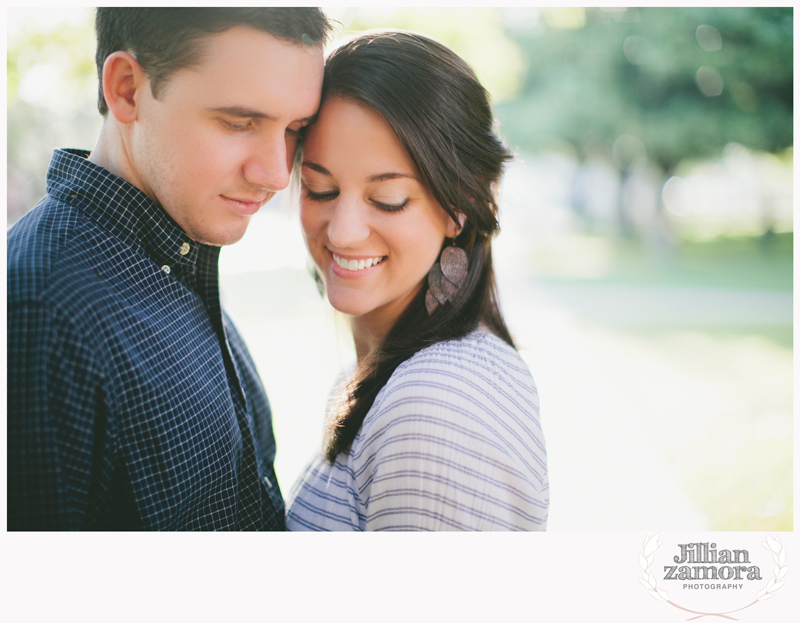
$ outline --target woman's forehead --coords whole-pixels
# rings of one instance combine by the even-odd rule
[[[332,97],[323,103],[316,121],[308,130],[304,147],[304,159],[314,163],[334,176],[345,168],[352,172],[356,171],[370,181],[382,181],[404,177],[409,177],[418,181],[419,175],[410,156],[400,140],[384,118],[372,109],[338,97]]]

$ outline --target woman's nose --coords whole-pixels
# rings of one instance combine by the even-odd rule
[[[351,247],[367,239],[370,234],[370,230],[365,220],[364,206],[360,201],[347,199],[340,196],[333,207],[327,229],[328,239],[335,246],[342,249]]]

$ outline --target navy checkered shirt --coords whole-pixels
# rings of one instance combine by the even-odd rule
[[[217,267],[219,248],[195,243],[158,205],[129,183],[85,159],[89,152],[56,149],[48,173],[46,198],[8,231],[8,529],[204,530],[284,529],[284,504],[273,469],[275,446],[267,398],[248,350],[220,306]]]

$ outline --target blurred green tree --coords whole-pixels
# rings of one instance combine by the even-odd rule
[[[415,31],[432,37],[450,47],[468,62],[482,83],[490,93],[494,102],[504,101],[515,97],[519,91],[525,70],[525,60],[518,46],[509,36],[497,9],[484,7],[460,8],[418,8],[331,9],[328,14],[346,28],[345,36],[373,29],[401,29]]]
[[[96,108],[97,79],[94,58],[95,41],[93,27],[93,10],[85,8],[51,10],[50,19],[34,19],[29,9],[9,9],[7,60],[7,151],[8,159],[7,182],[7,224],[11,225],[36,203],[45,191],[45,173],[54,147],[78,147],[90,149],[93,145],[101,124],[101,118]]]
[[[726,144],[736,142],[753,149],[775,152],[792,145],[793,67],[793,8],[712,8],[546,9],[537,23],[521,22],[510,15],[505,26],[524,52],[528,67],[521,93],[518,99],[498,105],[498,114],[508,135],[513,137],[516,147],[533,152],[564,139],[580,151],[592,140],[611,145],[622,134],[640,139],[648,154],[669,175],[681,160],[717,156]]]

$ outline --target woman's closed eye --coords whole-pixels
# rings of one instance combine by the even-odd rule
[[[379,210],[386,212],[396,212],[400,211],[406,207],[409,202],[408,197],[399,203],[387,203],[379,201],[373,199],[372,202]]]
[[[323,191],[315,191],[303,184],[303,190],[307,199],[317,202],[324,202],[333,200],[339,196],[339,190],[335,189]],[[409,202],[409,197],[398,202],[393,202],[379,201],[375,199],[370,200],[373,205],[378,209],[385,212],[397,212],[405,208]]]
[[[307,185],[303,184],[303,189],[307,198],[312,201],[321,202],[329,201],[334,199],[339,196],[339,191],[335,189],[327,191],[312,191]]]

